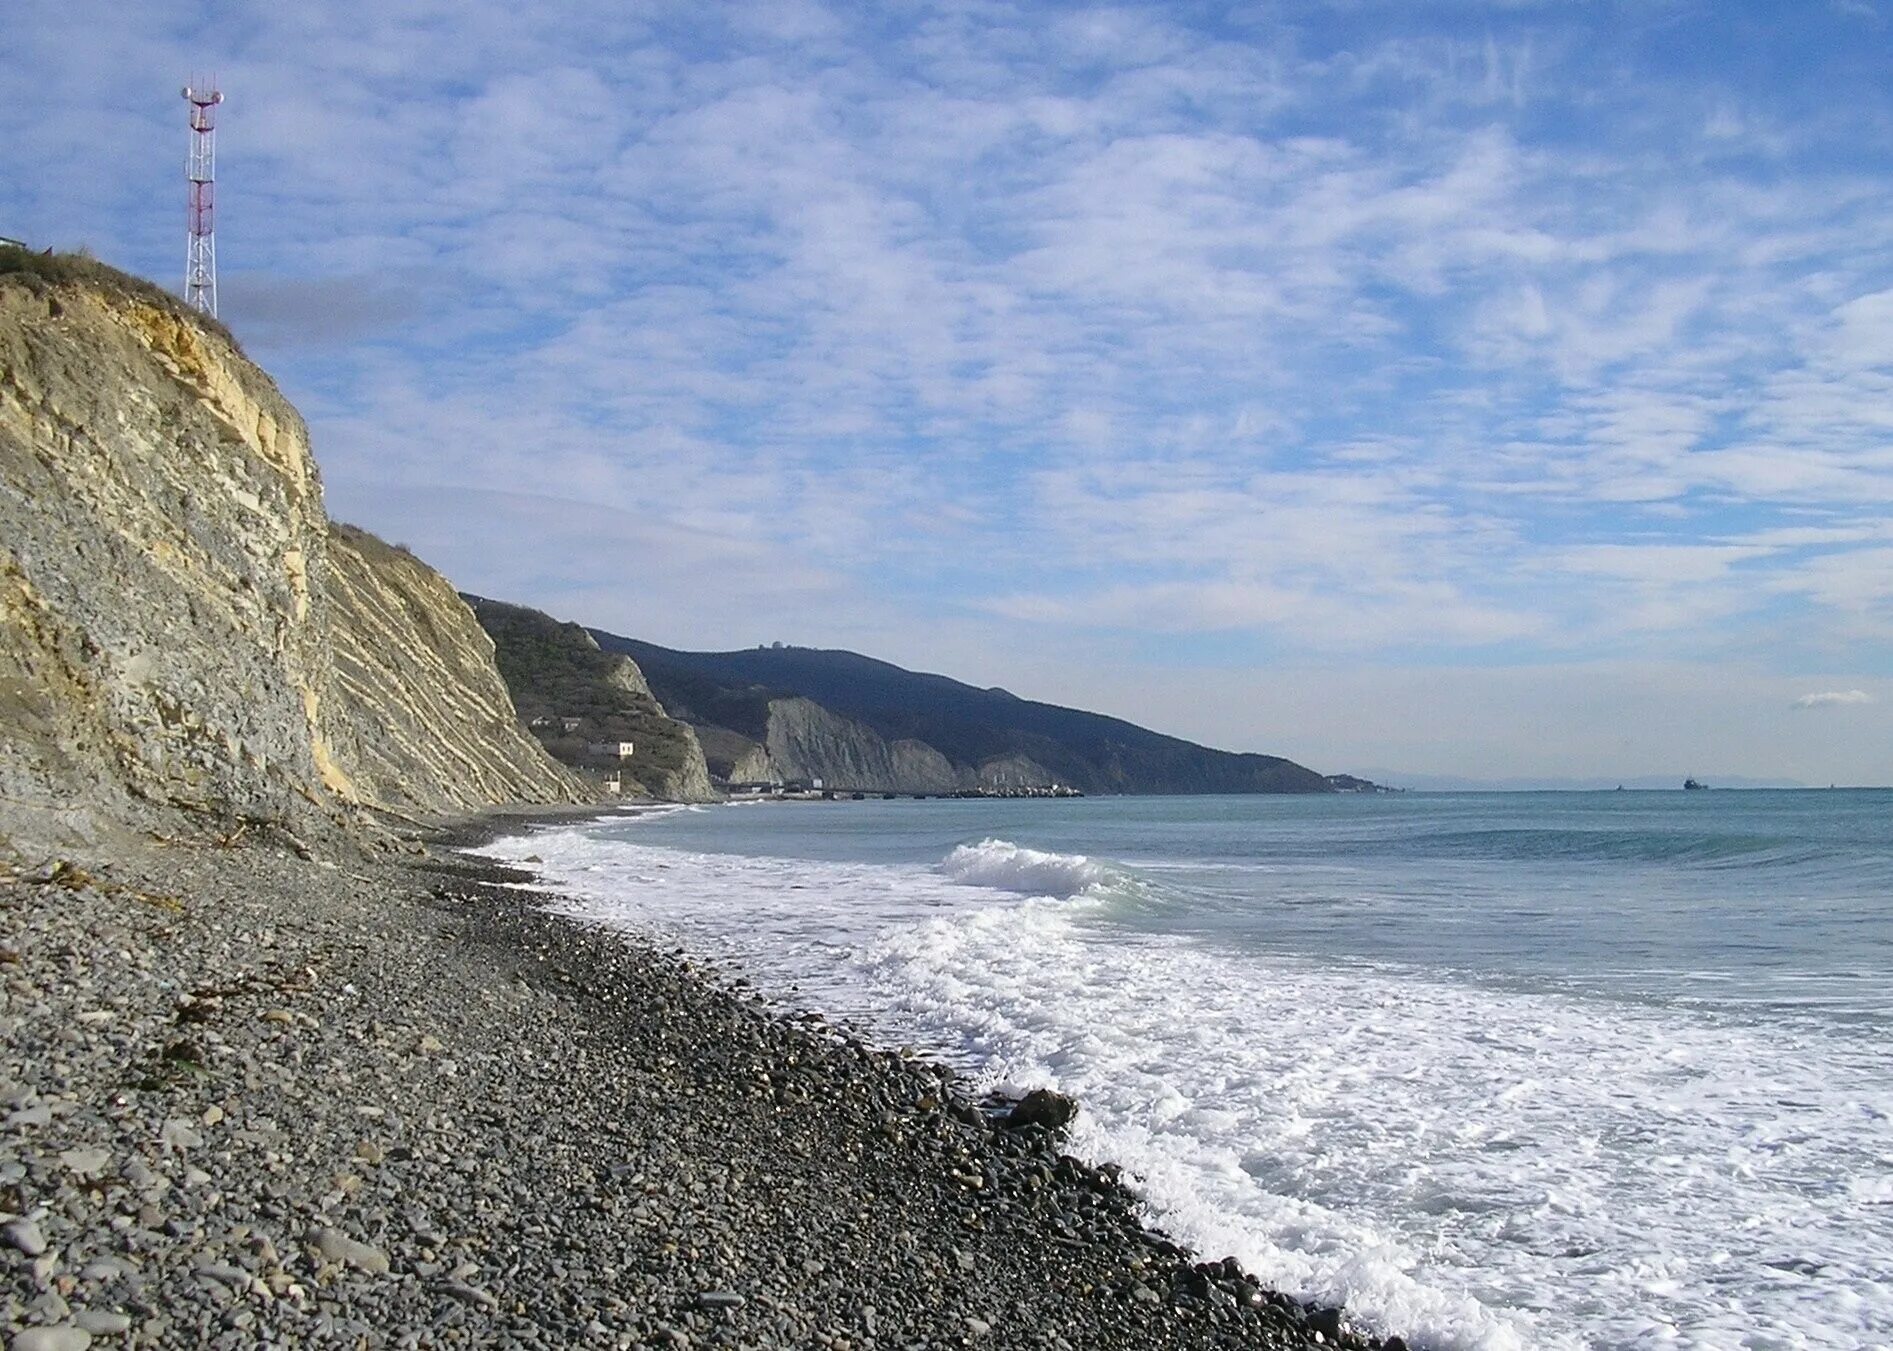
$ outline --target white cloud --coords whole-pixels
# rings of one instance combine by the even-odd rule
[[[1828,707],[1865,705],[1875,702],[1873,696],[1864,690],[1850,689],[1842,691],[1826,691],[1804,694],[1794,700],[1794,708],[1807,709]]]
[[[1839,690],[1892,661],[1893,311],[1883,236],[1893,185],[1856,147],[1893,104],[1879,85],[1822,90],[1820,120],[1720,76],[1642,67],[1642,14],[1551,5],[1415,14],[1393,38],[1372,7],[1318,6],[1206,27],[1155,3],[1068,12],[963,3],[878,14],[822,3],[520,7],[495,0],[402,0],[369,11],[318,4],[184,12],[119,0],[84,7],[15,0],[0,106],[35,110],[11,129],[0,224],[46,243],[80,238],[163,281],[176,268],[180,105],[169,70],[215,63],[226,81],[222,246],[229,317],[308,412],[330,484],[344,510],[521,599],[714,643],[717,624],[808,637],[856,614],[876,641],[923,651],[950,616],[966,659],[1002,659],[1024,625],[1051,654],[1161,637],[1180,689],[1189,663],[1290,658],[1563,664],[1643,653],[1834,657]],[[1712,50],[1721,32],[1707,13],[1662,17]],[[638,559],[636,588],[613,588],[611,566]],[[1629,79],[1648,97],[1599,100]]]
[[[1588,546],[1567,550],[1549,560],[1554,568],[1662,587],[1674,583],[1701,583],[1724,579],[1737,564],[1768,556],[1771,550],[1757,546],[1658,544],[1609,544]]]

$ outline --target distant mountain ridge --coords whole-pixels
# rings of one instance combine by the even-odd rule
[[[1314,770],[1278,756],[1217,750],[1158,733],[1118,718],[1020,698],[1000,688],[984,689],[843,650],[777,647],[706,653],[680,651],[592,628],[602,650],[632,656],[669,714],[697,727],[714,774],[727,779],[733,770],[788,779],[821,778],[833,788],[934,793],[956,789],[1059,783],[1090,793],[1326,793],[1335,786]]]

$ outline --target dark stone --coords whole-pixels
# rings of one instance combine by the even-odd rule
[[[1048,1089],[1033,1089],[1013,1106],[1000,1123],[1005,1130],[1018,1130],[1033,1126],[1056,1134],[1066,1128],[1077,1113],[1077,1104],[1073,1099]]]
[[[1306,1322],[1309,1331],[1321,1333],[1330,1343],[1337,1340],[1341,1337],[1342,1323],[1340,1311],[1334,1308],[1314,1308],[1309,1311]]]
[[[955,1098],[948,1105],[949,1114],[964,1124],[982,1126],[986,1124],[986,1119],[976,1104],[961,1098]]]

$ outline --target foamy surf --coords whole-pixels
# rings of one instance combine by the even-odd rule
[[[957,882],[1027,895],[1069,898],[1092,889],[1126,881],[1126,875],[1081,855],[1068,855],[1026,848],[1001,839],[988,838],[978,843],[955,847],[938,866],[941,874]]]
[[[1072,1142],[1079,1153],[1127,1166],[1161,1226],[1210,1257],[1233,1254],[1266,1282],[1301,1296],[1341,1303],[1370,1326],[1434,1347],[1859,1347],[1890,1341],[1893,1307],[1879,1274],[1893,1267],[1893,1225],[1882,1222],[1893,1164],[1892,1101],[1878,1041],[1815,1025],[1758,1024],[1698,1010],[1482,986],[1403,970],[1245,950],[1116,920],[1119,910],[1071,901],[1119,893],[1136,875],[1090,854],[1033,849],[990,836],[911,863],[820,861],[652,846],[661,831],[624,825],[550,832],[494,847],[501,855],[541,854],[545,875],[586,917],[661,933],[741,961],[766,984],[900,1040],[922,1043],[992,1081],[1058,1086],[1085,1104]]]

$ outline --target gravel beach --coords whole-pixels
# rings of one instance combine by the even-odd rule
[[[111,861],[0,863],[0,1268],[6,1276],[4,1319],[14,1351],[134,1344],[158,1346],[1271,1347],[1386,1347],[1346,1331],[1337,1315],[1263,1292],[1231,1263],[1200,1263],[1141,1225],[1134,1197],[1111,1175],[1074,1162],[1043,1127],[1003,1128],[958,1093],[947,1070],[859,1044],[810,1016],[768,1008],[730,975],[545,913],[502,872],[440,849],[409,862],[322,862],[257,847],[151,843],[115,850]]]

